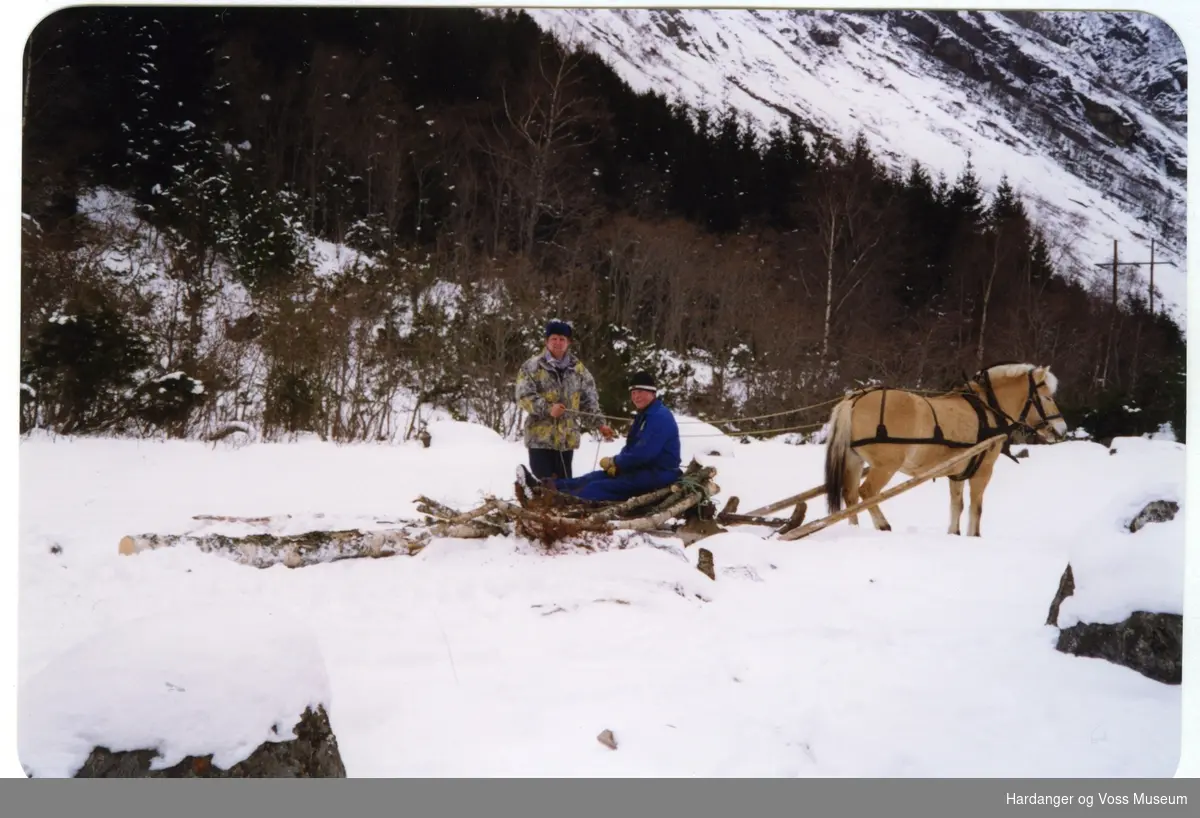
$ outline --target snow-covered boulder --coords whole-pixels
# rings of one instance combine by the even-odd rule
[[[289,741],[269,741],[262,744],[244,760],[227,769],[214,767],[212,755],[189,756],[167,769],[152,769],[157,755],[157,751],[149,749],[113,752],[103,747],[95,748],[74,778],[126,778],[137,777],[160,778],[315,778],[346,777],[346,773],[328,717],[322,706],[315,711],[307,708],[294,729],[295,738]]]
[[[219,777],[280,776],[346,776],[327,714],[331,698],[323,658],[313,635],[290,614],[267,609],[182,611],[128,621],[64,652],[22,684],[18,702],[18,753],[29,777],[210,775]]]
[[[1158,500],[1147,503],[1132,521],[1121,526],[1132,533],[1083,542],[1073,549],[1046,622],[1059,628],[1056,650],[1077,656],[1104,659],[1170,685],[1182,683],[1183,521],[1177,502]],[[1147,520],[1157,523],[1146,528]]]

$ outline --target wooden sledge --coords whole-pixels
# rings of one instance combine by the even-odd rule
[[[857,513],[864,511],[930,480],[947,474],[961,463],[991,448],[1002,444],[1008,439],[1004,436],[997,436],[981,442],[970,448],[958,452],[938,465],[919,473],[908,480],[876,495],[833,514],[779,534],[779,539],[790,541],[802,538],[828,527]]]
[[[716,521],[725,525],[760,525],[776,528],[770,535],[781,540],[791,541],[805,537],[929,481],[952,471],[955,466],[1004,441],[1005,437],[994,437],[959,452],[941,463],[869,499],[847,507],[836,513],[803,525],[808,500],[822,496],[826,490],[823,484],[742,514],[737,513],[738,497],[731,497],[722,511],[716,517]],[[791,518],[769,518],[762,515],[795,506]],[[863,470],[864,477],[870,470],[868,464]]]

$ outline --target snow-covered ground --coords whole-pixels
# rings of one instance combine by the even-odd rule
[[[1032,448],[1020,465],[1001,459],[988,495],[980,540],[947,536],[947,487],[941,479],[885,503],[893,532],[840,524],[799,542],[766,541],[746,527],[706,539],[719,573],[714,583],[696,569],[697,547],[633,535],[611,550],[549,554],[522,539],[436,540],[417,556],[259,570],[185,545],[119,557],[116,543],[126,534],[204,530],[193,514],[278,515],[278,532],[366,525],[416,515],[413,500],[420,493],[465,509],[489,492],[508,497],[524,449],[479,427],[446,421],[431,425],[432,445],[290,443],[245,445],[28,437],[20,446],[19,755],[34,775],[70,775],[95,743],[117,750],[158,744],[172,759],[201,748],[232,764],[277,732],[286,735],[307,702],[325,702],[350,776],[1171,776],[1180,757],[1181,691],[1106,662],[1056,653],[1055,629],[1042,624],[1068,559],[1080,586],[1063,607],[1064,618],[1121,617],[1135,606],[1180,612],[1183,592],[1184,515],[1130,535],[1127,520],[1150,499],[1184,501],[1184,446],[1164,440],[1117,441],[1117,455],[1091,441]],[[745,511],[821,482],[822,446],[693,437],[711,427],[686,425],[685,454],[719,468],[720,502],[737,494]],[[619,446],[586,441],[576,457],[577,473]],[[616,752],[595,739],[606,728],[616,735]],[[250,525],[225,523],[212,530],[251,530]],[[810,520],[825,513],[820,499],[810,505]]]

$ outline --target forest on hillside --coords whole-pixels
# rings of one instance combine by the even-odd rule
[[[1108,287],[1087,285],[1059,261],[1072,236],[1046,233],[1007,184],[986,196],[969,163],[953,178],[936,177],[915,163],[900,175],[887,171],[861,138],[843,144],[799,120],[761,135],[729,111],[695,111],[657,94],[637,94],[597,57],[555,41],[522,13],[448,9],[199,8],[77,7],[47,17],[27,43],[24,64],[21,321],[22,429],[195,436],[237,419],[255,424],[265,436],[308,431],[336,440],[379,439],[412,431],[392,410],[401,392],[505,431],[513,426],[512,385],[519,363],[537,350],[546,318],[564,316],[575,326],[576,350],[598,378],[605,412],[626,412],[625,376],[633,365],[656,368],[680,409],[717,416],[773,413],[818,403],[864,383],[946,390],[993,360],[1051,364],[1067,419],[1098,437],[1149,432],[1169,421],[1184,440],[1186,345],[1181,329],[1127,285],[1116,304]],[[131,200],[137,220],[89,218],[80,204],[101,189]],[[359,254],[335,276],[323,273],[310,254],[317,241],[345,245]],[[822,422],[823,409],[742,425],[742,431]],[[686,387],[683,360],[712,366],[712,384]]]

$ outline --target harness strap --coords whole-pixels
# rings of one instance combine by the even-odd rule
[[[1007,417],[1003,411],[993,407],[985,407],[982,401],[971,390],[964,391],[960,395],[976,412],[978,423],[977,441],[970,442],[947,440],[937,418],[936,411],[927,397],[921,396],[930,408],[934,423],[933,437],[927,438],[892,437],[888,434],[884,420],[887,387],[874,387],[860,393],[853,398],[852,407],[861,398],[873,391],[881,391],[880,413],[875,436],[851,441],[851,448],[874,444],[917,445],[940,445],[952,448],[969,448],[988,438],[1003,435],[1007,438],[1001,452],[1020,464],[1009,450],[1014,424],[1000,423],[998,419]],[[969,459],[963,471],[956,475],[949,475],[948,479],[958,482],[968,480],[976,474],[986,453],[980,453]],[[987,413],[989,408],[995,409],[998,421],[995,427],[989,423]],[[995,400],[993,391],[987,382],[986,387],[990,403]]]

